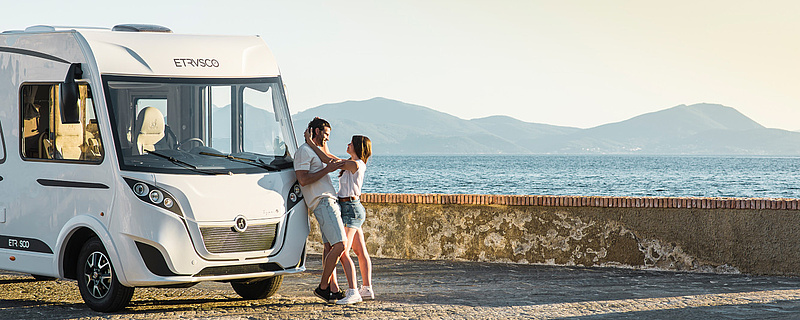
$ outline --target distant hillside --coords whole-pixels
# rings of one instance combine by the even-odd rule
[[[765,128],[732,108],[714,104],[697,104],[689,106],[682,105],[659,111],[645,114],[623,121],[594,127],[563,136],[551,141],[547,149],[540,151],[558,153],[635,153],[658,154],[716,154],[733,152],[733,154],[763,154],[763,152],[749,152],[742,144],[743,140],[722,139],[725,133],[735,136],[761,135]],[[786,135],[792,135],[787,130]]]
[[[585,135],[600,136],[611,139],[634,142],[666,141],[689,136],[710,130],[740,130],[763,129],[764,127],[743,115],[734,109],[720,105],[708,104],[698,104],[690,106],[682,105],[671,108],[638,116],[621,122],[603,125],[582,131]],[[630,136],[631,132],[636,132],[637,136]]]
[[[492,133],[478,125],[451,115],[420,106],[382,98],[374,98],[366,101],[351,101],[324,105],[301,112],[293,116],[298,137],[302,137],[302,132],[315,115],[330,121],[334,131],[331,137],[331,147],[336,154],[343,153],[352,134],[363,134],[373,141],[375,154],[419,154],[528,153],[527,149],[520,151],[516,144]]]
[[[682,105],[638,116],[627,120],[586,129],[525,122],[506,116],[494,116],[478,119],[466,120],[425,107],[383,98],[375,98],[364,101],[349,101],[324,105],[301,112],[293,116],[298,138],[302,139],[302,131],[313,117],[318,116],[330,121],[334,129],[331,139],[331,149],[338,154],[343,154],[352,134],[366,134],[373,142],[375,154],[659,154],[800,155],[800,133],[777,129],[766,128],[732,108],[715,104]]]
[[[513,141],[518,150],[526,150],[532,153],[532,147],[542,140],[555,136],[567,135],[581,131],[579,128],[558,126],[543,124],[526,122],[507,116],[492,116],[483,118],[469,120],[469,122],[479,126],[493,135],[509,141]],[[518,152],[508,152],[511,153],[520,153]]]

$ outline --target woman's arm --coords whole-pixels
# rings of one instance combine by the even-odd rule
[[[352,173],[354,173],[358,170],[358,166],[356,161],[355,160],[351,160],[347,159],[349,160],[344,160],[340,161],[343,162],[343,165],[341,169],[346,170]]]
[[[346,170],[352,173],[354,173],[358,170],[358,166],[356,160],[346,159],[348,160],[341,159],[333,155],[328,151],[327,144],[324,144],[323,147],[324,150],[320,150],[316,145],[312,145],[312,148],[323,161],[325,161],[325,155],[329,158],[331,162],[340,162],[344,164],[340,169]]]
[[[297,170],[295,171],[298,182],[301,186],[305,186],[309,184],[313,183],[320,179],[329,173],[341,168],[342,164],[340,163],[331,163],[321,170],[315,173],[311,173],[307,170]]]
[[[322,161],[324,163],[329,163],[335,161],[342,160],[329,153],[326,143],[323,146],[324,150],[319,148],[313,141],[311,137],[310,131],[307,129],[304,133],[305,142],[306,142]]]
[[[339,162],[343,162],[343,166],[340,168],[350,172],[354,173],[358,170],[358,166],[355,160],[343,160],[331,154],[328,149],[327,144],[323,144],[323,148],[321,149],[312,141],[310,131],[307,129],[304,133],[304,137],[306,142],[317,155],[324,163]]]

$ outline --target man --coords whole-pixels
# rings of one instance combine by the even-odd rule
[[[319,286],[315,289],[314,294],[327,302],[331,303],[344,297],[339,289],[333,274],[345,247],[344,242],[346,238],[337,197],[329,173],[339,169],[344,165],[342,161],[324,164],[307,143],[303,143],[298,149],[294,162],[297,180],[301,187],[309,212],[313,213],[319,225],[324,246],[323,257],[323,272]],[[312,141],[323,150],[325,143],[329,138],[331,127],[328,122],[320,118],[315,118],[309,123],[308,128],[312,135]]]

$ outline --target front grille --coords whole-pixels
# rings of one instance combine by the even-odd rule
[[[237,232],[231,227],[201,227],[200,229],[206,249],[211,253],[230,253],[254,251],[263,251],[271,249],[274,245],[277,228],[278,224],[265,224],[263,225],[254,225],[248,226],[245,232]]]

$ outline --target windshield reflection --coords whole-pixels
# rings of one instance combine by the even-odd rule
[[[108,103],[120,165],[123,170],[178,173],[185,174],[222,174],[264,172],[292,168],[292,162],[287,145],[287,135],[289,143],[295,144],[280,78],[249,79],[243,80],[176,79],[106,76],[103,81],[108,93]]]

